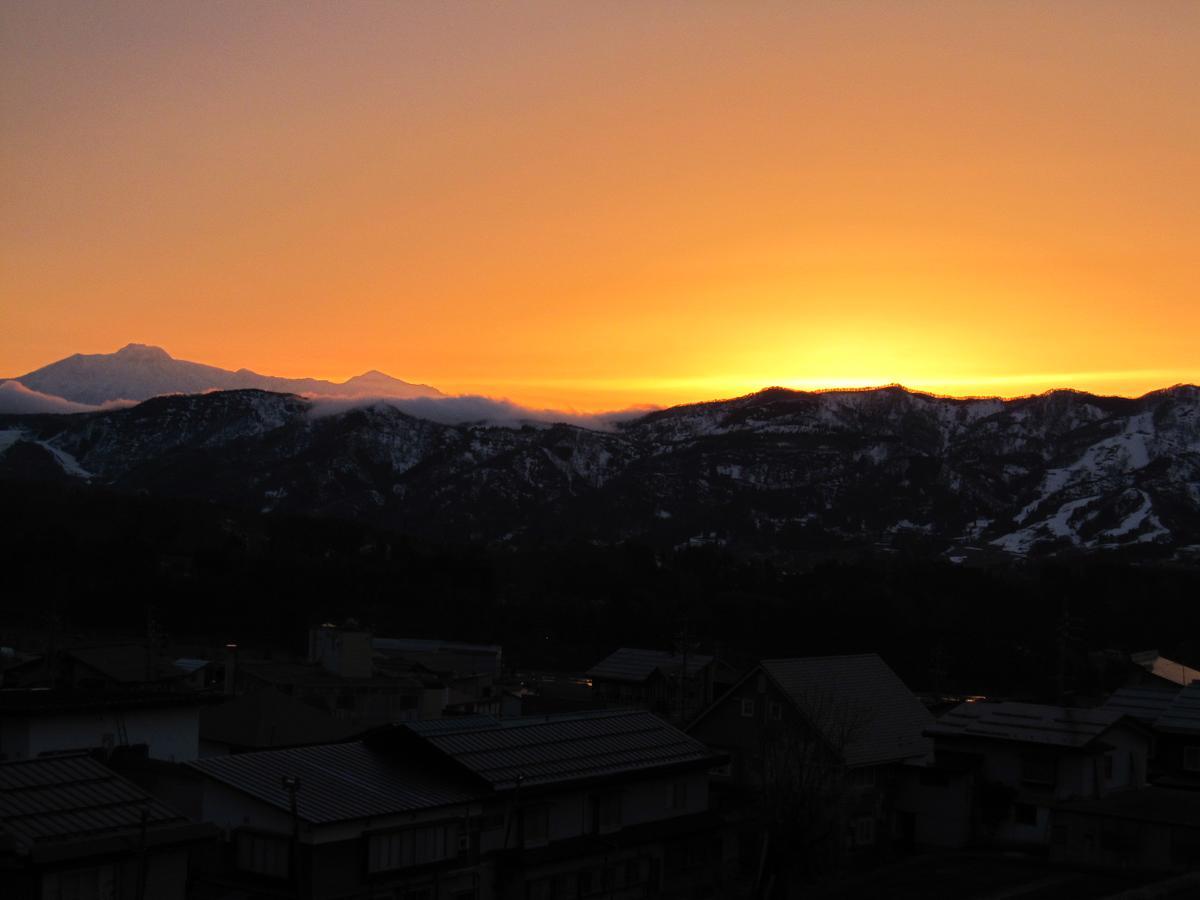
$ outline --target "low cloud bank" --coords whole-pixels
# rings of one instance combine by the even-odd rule
[[[0,381],[0,414],[57,414],[91,412],[129,407],[135,405],[134,401],[122,400],[108,401],[99,405],[94,405],[75,402],[56,396],[36,391],[15,380]]]
[[[497,399],[476,395],[433,398],[355,397],[306,396],[313,404],[312,415],[319,417],[343,413],[352,409],[378,405],[387,405],[414,417],[449,425],[476,423],[514,428],[529,425],[567,424],[592,430],[612,431],[619,422],[635,418],[658,407],[642,407],[596,414],[587,414],[557,410],[525,407],[505,399]]]
[[[340,414],[353,409],[385,404],[415,417],[447,425],[475,423],[516,428],[528,425],[566,424],[598,431],[612,431],[619,422],[635,418],[657,408],[649,406],[595,414],[526,407],[508,400],[475,395],[406,398],[358,395],[332,396],[305,393],[304,397],[312,404],[311,415],[319,417]],[[97,405],[81,403],[33,390],[16,381],[0,381],[0,414],[59,414],[93,412],[136,406],[136,401],[116,400]]]

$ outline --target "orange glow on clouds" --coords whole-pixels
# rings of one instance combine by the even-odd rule
[[[1200,4],[1185,2],[846,3],[793,4],[337,4],[4,4],[0,21],[0,375],[16,375],[73,352],[108,352],[132,340],[163,345],[177,357],[278,375],[344,378],[373,367],[450,392],[478,392],[533,405],[590,410],[735,395],[771,384],[807,388],[898,382],[939,393],[1016,395],[1062,386],[1126,395],[1200,377],[1196,267],[1200,221]]]

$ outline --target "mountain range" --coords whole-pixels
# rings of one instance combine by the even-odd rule
[[[377,371],[370,371],[341,383],[309,378],[289,378],[261,375],[248,369],[233,371],[199,363],[175,359],[160,347],[132,343],[111,354],[76,354],[10,380],[33,392],[77,404],[97,406],[125,401],[140,401],[167,394],[191,394],[217,390],[251,389],[316,396],[366,396],[405,398],[433,398],[445,396],[429,385],[409,383]],[[22,412],[36,406],[36,398],[25,397]],[[56,411],[54,402],[41,401],[45,411]]]
[[[435,539],[517,545],[638,540],[662,547],[715,544],[754,554],[831,554],[851,549],[943,555],[953,560],[1112,551],[1189,560],[1200,558],[1200,388],[1180,385],[1130,400],[1064,390],[1016,400],[943,398],[892,387],[857,391],[797,392],[774,388],[736,399],[669,408],[618,422],[608,431],[563,424],[510,426],[441,423],[415,417],[382,400],[336,408],[293,394],[246,390],[152,398],[133,407],[69,415],[0,415],[0,477],[78,481],[161,496],[199,498],[271,512],[353,517]]]

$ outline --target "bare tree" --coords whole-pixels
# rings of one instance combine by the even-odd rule
[[[795,706],[785,705],[778,719],[768,719],[761,746],[764,809],[765,813],[763,862],[755,891],[756,897],[787,897],[799,884],[834,870],[845,860],[847,848],[847,826],[845,815],[851,790],[845,751],[860,737],[875,711],[865,704],[848,703],[829,690],[813,690],[798,699]]]

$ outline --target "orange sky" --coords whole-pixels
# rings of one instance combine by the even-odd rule
[[[372,367],[452,392],[476,391],[537,405],[594,409],[735,395],[769,384],[809,387],[897,382],[946,393],[1025,393],[1059,385],[1123,394],[1200,378],[1200,2],[937,2],[408,4],[154,3],[3,3],[0,13],[0,375],[16,375],[73,352],[109,352],[130,341],[160,344],[178,357],[281,375],[343,378]]]

